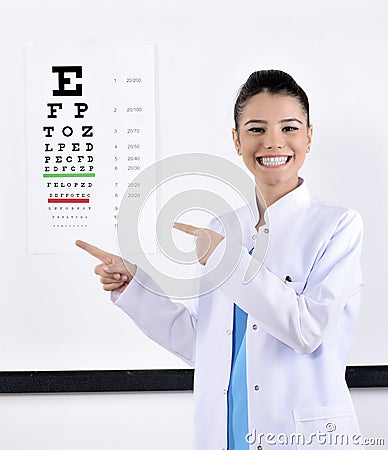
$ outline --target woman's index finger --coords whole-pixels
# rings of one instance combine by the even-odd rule
[[[193,226],[193,225],[182,223],[177,222],[173,222],[173,227],[188,234],[195,235],[196,232],[200,230],[201,230],[201,228]]]
[[[86,251],[86,252],[100,260],[102,262],[107,264],[111,264],[113,262],[111,256],[111,254],[93,245],[83,241],[79,240],[78,239],[75,243],[78,247]]]

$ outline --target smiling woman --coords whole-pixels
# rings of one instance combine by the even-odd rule
[[[195,236],[198,260],[204,277],[226,262],[233,251],[241,254],[232,273],[215,288],[200,294],[191,302],[176,302],[144,286],[153,284],[143,269],[79,240],[76,244],[102,261],[95,269],[105,290],[112,291],[112,299],[148,336],[195,368],[194,390],[196,399],[196,448],[203,450],[223,449],[246,450],[254,443],[259,450],[271,435],[271,445],[279,443],[282,449],[298,449],[300,441],[290,439],[297,433],[305,443],[327,431],[349,438],[360,432],[345,377],[346,362],[359,306],[362,282],[360,259],[363,231],[362,219],[357,211],[320,201],[310,195],[306,182],[297,175],[308,153],[312,137],[307,96],[289,75],[283,72],[271,70],[254,72],[241,89],[235,105],[235,128],[231,131],[235,148],[254,177],[257,209],[252,217],[248,204],[211,221],[208,228],[199,228],[190,224],[174,223],[174,228]],[[238,240],[225,236],[222,225],[235,224],[236,215],[241,225],[242,238]],[[321,440],[318,448],[339,448],[334,439]],[[258,269],[247,282],[245,275],[253,262]],[[361,449],[348,441],[346,449]]]
[[[304,92],[289,75],[279,71],[253,72],[241,90],[236,102],[235,111],[235,127],[232,131],[234,143],[238,154],[242,156],[245,164],[255,177],[256,184],[266,200],[268,206],[298,186],[298,173],[310,148],[313,130],[310,124],[308,98]]]

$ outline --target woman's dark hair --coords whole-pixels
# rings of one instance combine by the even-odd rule
[[[285,95],[295,97],[299,102],[307,118],[307,127],[310,127],[309,108],[309,102],[306,94],[290,75],[280,70],[261,70],[251,74],[247,80],[241,87],[234,108],[234,114],[235,128],[238,132],[239,126],[239,122],[244,108],[248,100],[255,95],[263,92],[267,92],[273,95]]]

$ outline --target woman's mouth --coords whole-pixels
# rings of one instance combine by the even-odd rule
[[[291,160],[292,156],[265,156],[261,157],[257,157],[256,159],[260,165],[267,167],[278,167],[283,166],[289,162]]]

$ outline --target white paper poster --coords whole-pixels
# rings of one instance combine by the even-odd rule
[[[116,248],[116,222],[121,199],[128,186],[141,170],[155,162],[155,106],[154,45],[135,46],[103,45],[88,43],[76,45],[29,45],[25,47],[27,146],[29,214],[28,233],[29,251],[33,253],[70,253],[76,250],[73,243],[78,238],[112,250]],[[145,251],[154,251],[150,242]],[[148,224],[151,228],[153,222],[151,218]]]

